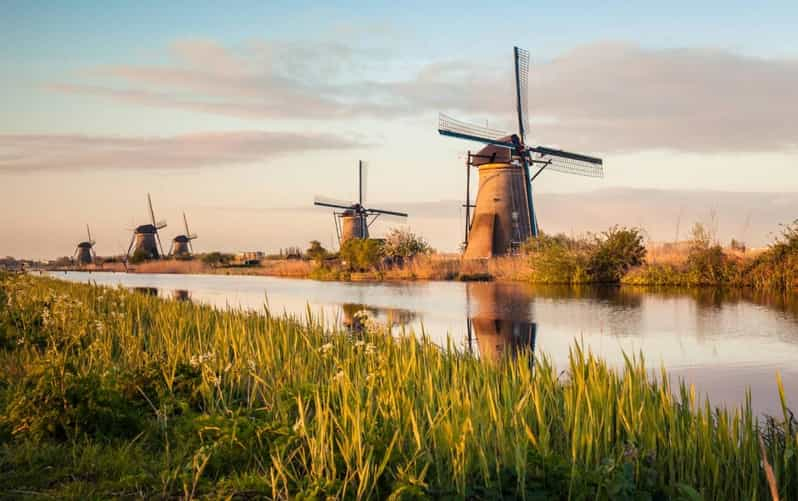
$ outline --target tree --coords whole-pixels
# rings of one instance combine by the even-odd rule
[[[388,258],[393,262],[401,264],[405,261],[413,258],[418,255],[426,255],[431,253],[432,249],[423,237],[418,236],[408,230],[395,228],[390,230],[384,242],[383,250],[384,256]]]
[[[319,265],[321,265],[326,257],[328,256],[328,252],[321,244],[318,240],[312,240],[308,249],[306,250],[305,255]]]

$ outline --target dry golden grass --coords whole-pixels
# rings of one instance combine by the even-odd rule
[[[523,256],[514,256],[500,257],[487,260],[465,260],[458,254],[435,254],[428,256],[421,256],[401,266],[392,267],[384,271],[383,278],[390,280],[442,280],[465,279],[480,277],[489,277],[500,280],[524,280],[530,278],[531,271],[527,259]]]
[[[136,273],[154,273],[177,274],[199,274],[209,272],[209,267],[201,261],[197,260],[159,260],[157,261],[151,261],[139,264],[132,267]]]
[[[677,267],[686,263],[690,248],[690,241],[679,241],[681,242],[663,243],[649,243],[646,248],[646,264],[669,265]],[[727,256],[739,261],[743,261],[754,258],[766,250],[763,248],[748,249],[744,251],[729,247],[723,247],[723,253]]]
[[[230,274],[255,275],[300,278],[305,278],[309,277],[314,267],[313,262],[302,260],[290,260],[282,259],[280,260],[267,260],[261,261],[260,266],[229,268],[231,267],[217,269],[216,272]]]

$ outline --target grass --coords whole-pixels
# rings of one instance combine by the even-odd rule
[[[758,421],[749,403],[737,409],[714,408],[684,385],[672,386],[664,372],[654,380],[641,357],[629,358],[625,370],[616,371],[575,344],[562,374],[542,355],[523,354],[493,363],[408,335],[393,337],[371,321],[357,336],[331,330],[309,310],[305,318],[238,311],[225,311],[113,289],[36,277],[0,276],[0,483],[8,497],[106,498],[129,497],[345,498],[710,499],[768,499],[768,486],[761,463],[760,437],[782,499],[798,499],[798,427],[785,402],[783,416]]]

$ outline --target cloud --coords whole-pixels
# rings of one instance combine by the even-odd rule
[[[577,48],[550,61],[535,63],[531,69],[529,96],[533,139],[542,143],[606,153],[666,150],[708,153],[792,150],[798,141],[798,60],[775,60],[742,55],[727,51],[701,48],[653,49],[622,43],[597,43]],[[49,86],[59,92],[103,97],[145,105],[248,118],[338,120],[367,116],[383,119],[424,115],[437,110],[486,120],[513,128],[514,95],[510,51],[502,61],[436,61],[419,68],[405,78],[395,77],[399,63],[385,52],[356,49],[336,43],[295,44],[261,43],[238,48],[226,48],[210,40],[181,40],[169,47],[168,62],[158,65],[122,65],[101,68],[84,74],[91,82],[61,82]]]
[[[227,166],[254,162],[284,154],[312,150],[327,150],[352,148],[364,145],[334,136],[254,131],[216,132],[186,134],[168,137],[126,137],[71,135],[0,135],[0,173],[23,173],[46,170],[71,170],[108,168],[129,169],[180,169]]]

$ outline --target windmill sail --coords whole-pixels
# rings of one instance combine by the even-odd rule
[[[531,157],[535,162],[545,166],[546,170],[551,170],[564,173],[597,178],[603,177],[603,164],[602,160],[597,158],[565,151],[552,149],[544,147],[530,148]]]
[[[507,139],[510,135],[505,132],[461,121],[441,113],[439,116],[439,123],[438,130],[440,134],[463,139],[471,140],[512,149],[516,148],[513,142]]]
[[[408,214],[406,213],[396,211],[392,211],[381,209],[366,209],[369,213],[389,215],[400,217],[408,217]]]
[[[528,123],[528,93],[527,89],[528,85],[529,61],[529,52],[518,47],[514,47],[517,108],[519,128],[519,136],[524,143],[529,128]]]
[[[357,205],[355,202],[350,202],[331,198],[320,196],[314,196],[314,205],[334,208],[345,209],[350,209]]]

